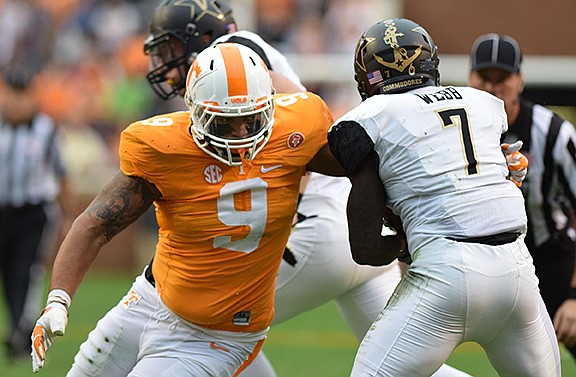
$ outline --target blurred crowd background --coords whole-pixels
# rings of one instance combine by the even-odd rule
[[[65,137],[65,149],[75,194],[91,197],[117,168],[117,142],[119,132],[131,122],[164,112],[184,109],[183,103],[179,98],[166,102],[157,97],[149,87],[145,77],[149,65],[143,51],[143,42],[147,34],[148,19],[159,0],[0,0],[0,71],[4,72],[11,66],[24,66],[37,72],[36,90],[42,109],[53,117],[62,127]],[[382,2],[378,0],[270,0],[266,1],[231,1],[239,28],[255,31],[285,53],[352,53],[358,37],[368,25],[383,17]],[[350,76],[350,83],[341,91],[327,84],[325,88],[308,82],[311,90],[326,94],[328,103],[346,103],[340,113],[360,101]]]
[[[116,143],[119,131],[132,121],[143,118],[161,110],[162,105],[148,87],[145,77],[147,70],[147,60],[142,51],[147,25],[147,19],[156,1],[100,0],[96,1],[74,0],[0,0],[0,69],[6,71],[12,66],[26,67],[38,73],[34,84],[41,108],[58,122],[64,133],[65,154],[75,193],[82,196],[92,196],[109,177],[116,168]]]
[[[0,74],[13,66],[26,67],[36,72],[35,90],[42,109],[58,122],[64,134],[64,153],[74,194],[79,198],[77,212],[81,211],[100,188],[117,169],[117,144],[120,131],[133,121],[147,118],[152,115],[186,108],[179,97],[166,102],[155,95],[146,81],[148,62],[143,52],[143,42],[147,34],[148,19],[159,0],[0,0]],[[308,89],[321,95],[337,117],[360,102],[352,75],[353,51],[358,38],[368,25],[385,18],[402,16],[399,1],[391,0],[230,0],[239,29],[255,31],[290,58],[305,54],[309,56],[327,54],[343,57],[316,74],[320,77],[344,70],[346,80],[303,80]],[[141,260],[134,262],[131,252],[126,252],[131,265],[142,266]],[[117,255],[110,261],[110,266],[122,266]],[[154,219],[150,216],[148,225],[154,227]],[[459,69],[466,70],[467,60]],[[450,36],[459,37],[456,29]],[[111,256],[105,253],[101,260]],[[117,248],[113,243],[109,248]]]
[[[146,38],[149,18],[158,0],[0,0],[0,74],[7,72],[13,67],[23,67],[37,73],[33,84],[41,109],[53,117],[62,129],[64,137],[64,154],[74,195],[78,198],[78,213],[84,208],[100,188],[117,170],[117,144],[121,130],[134,121],[164,112],[186,109],[180,97],[165,102],[154,94],[145,77],[148,70],[148,61],[143,52],[143,43]],[[366,26],[394,14],[384,13],[382,0],[231,0],[239,29],[255,31],[284,53],[347,53],[351,71],[355,44]],[[305,82],[309,89],[323,95],[337,116],[360,102],[351,75],[347,83],[323,83]],[[134,237],[128,233],[120,236],[121,249],[129,249],[123,258],[117,255],[111,259],[104,256],[101,260],[109,259],[108,266],[138,265],[131,251]],[[144,223],[150,228],[155,226],[152,214]],[[119,248],[113,243],[108,248]]]

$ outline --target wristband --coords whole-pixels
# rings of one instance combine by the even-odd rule
[[[47,301],[47,305],[54,302],[60,303],[66,307],[68,310],[71,304],[71,298],[66,291],[65,291],[61,289],[54,289],[49,292],[49,293]]]

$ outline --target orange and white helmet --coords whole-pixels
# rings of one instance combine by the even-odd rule
[[[270,137],[273,120],[274,105],[273,98],[274,92],[269,72],[265,64],[258,54],[246,46],[233,43],[221,43],[203,50],[194,61],[187,75],[185,101],[190,111],[192,120],[191,133],[194,140],[201,149],[218,160],[231,166],[242,164],[242,160],[250,161],[263,147]]]

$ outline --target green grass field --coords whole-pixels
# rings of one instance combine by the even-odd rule
[[[328,304],[271,329],[264,350],[276,369],[278,377],[308,376],[321,377],[337,377],[349,375],[358,343],[339,316],[333,304]],[[10,364],[4,355],[4,349],[0,347],[0,377],[24,377],[28,376],[51,377],[64,377],[79,346],[100,317],[115,304],[130,286],[135,275],[131,274],[121,276],[117,273],[93,273],[86,280],[76,296],[72,305],[70,320],[66,335],[55,343],[48,353],[48,358],[45,366],[37,376],[31,372],[31,361],[25,360]],[[464,344],[455,351],[448,363],[477,377],[493,377],[497,375],[487,360],[482,350],[473,344]],[[576,377],[576,365],[562,349],[563,377]],[[6,313],[3,302],[0,305],[0,335],[3,339],[6,332]]]

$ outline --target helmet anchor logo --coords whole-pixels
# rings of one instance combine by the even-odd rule
[[[406,48],[400,46],[397,38],[404,36],[404,33],[399,33],[396,25],[393,20],[390,20],[384,24],[387,26],[383,40],[385,44],[389,45],[393,50],[394,58],[394,62],[388,62],[375,54],[374,55],[375,60],[380,64],[388,68],[396,70],[402,73],[409,66],[408,74],[414,75],[416,71],[412,64],[419,56],[422,49],[421,45],[415,50],[413,55],[409,58]]]
[[[409,57],[406,49],[402,47],[393,49],[394,57],[394,62],[388,62],[383,59],[375,54],[374,55],[375,60],[382,65],[388,68],[398,70],[396,71],[403,72],[409,66],[408,73],[413,76],[416,72],[412,62],[418,58],[422,50],[422,46],[419,46],[411,57]]]

